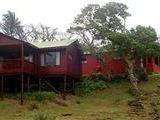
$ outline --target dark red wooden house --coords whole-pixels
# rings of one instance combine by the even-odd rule
[[[51,89],[55,88],[53,84],[55,82],[56,85],[61,84],[62,89],[65,93],[68,84],[66,83],[73,84],[74,84],[74,81],[80,78],[81,74],[81,51],[78,42],[75,40],[65,40],[53,42],[54,41],[48,42],[38,42],[30,43],[16,39],[0,33],[0,65],[1,89],[1,93],[3,93],[3,91],[16,91],[14,92],[21,91],[22,94],[25,91],[30,91],[33,86],[34,89],[34,83],[38,85],[39,89],[43,88],[43,83],[47,84]]]
[[[125,63],[120,59],[114,59],[111,57],[106,53],[106,54],[103,59],[103,63],[100,62],[97,57],[90,54],[84,54],[82,64],[82,72],[83,76],[89,76],[96,73],[99,73],[106,76],[109,75],[115,76],[124,75],[126,74]],[[157,57],[149,57],[144,60],[144,64],[147,70],[147,72],[153,72],[160,73],[160,59]],[[137,61],[135,64],[136,66],[140,65],[140,62]]]

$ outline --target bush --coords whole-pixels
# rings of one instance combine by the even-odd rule
[[[111,82],[118,83],[119,83],[126,81],[130,81],[129,80],[128,76],[115,76],[113,77]]]
[[[131,95],[132,96],[133,96],[137,97],[141,94],[137,92],[138,91],[133,88],[129,88],[127,91],[127,93]]]
[[[55,93],[51,92],[34,92],[32,93],[25,93],[25,99],[28,100],[32,100],[40,102],[50,101],[55,99],[56,95]]]
[[[40,109],[39,108],[39,107],[37,103],[34,102],[30,104],[29,109],[30,110],[32,111]]]
[[[69,106],[68,105],[66,102],[55,99],[54,102],[55,103],[58,105],[65,107]]]
[[[24,93],[23,97],[24,99],[25,100],[36,101],[40,102],[51,101],[55,99],[56,95],[54,92],[48,92],[44,91],[42,92],[34,92]],[[6,94],[5,97],[13,99],[20,100],[20,94],[19,93],[17,94]]]
[[[33,120],[55,120],[56,118],[57,117],[52,117],[48,114],[43,112],[38,112],[33,116]]]
[[[79,83],[81,84],[76,85],[76,93],[80,95],[85,94],[91,93],[93,91],[98,90],[102,90],[106,88],[107,87],[106,82],[100,79],[99,78],[99,77],[92,76],[90,77],[85,77],[83,78],[83,82]]]
[[[134,75],[139,79],[137,80],[144,81],[148,81],[148,76],[146,71],[145,70],[145,69],[138,67],[136,68],[134,68]]]

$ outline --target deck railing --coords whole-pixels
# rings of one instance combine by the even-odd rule
[[[31,73],[32,74],[36,72],[36,67],[34,63],[32,62],[30,62],[26,60],[24,60],[24,72]]]
[[[3,60],[0,60],[0,72],[5,72],[14,71],[21,68],[21,64],[20,59],[7,59]]]
[[[5,74],[10,73],[16,73],[17,72],[18,73],[22,71],[21,66],[21,59],[3,59],[5,60],[0,60],[0,73],[5,73],[3,74],[7,73]],[[34,71],[34,63],[32,63],[26,60],[24,60],[24,70],[23,68],[24,72],[28,72],[33,73]]]

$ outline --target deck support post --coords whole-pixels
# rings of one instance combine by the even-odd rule
[[[4,78],[5,77],[1,76],[1,100],[3,100],[4,96],[3,95],[4,83]]]
[[[63,84],[63,100],[66,100],[66,92],[67,80],[67,76],[65,74]]]
[[[30,76],[28,76],[27,79],[27,89],[29,93],[30,91]]]
[[[39,91],[41,91],[41,80],[43,79],[39,78]]]
[[[21,104],[22,106],[23,104],[23,98],[24,86],[24,74],[22,72],[21,77],[21,102],[20,100]]]
[[[20,97],[21,99],[20,104],[23,105],[23,99],[24,85],[24,45],[22,41],[21,48],[21,93]]]
[[[74,92],[75,86],[75,81],[73,77],[72,79],[72,93],[75,94],[75,90]]]

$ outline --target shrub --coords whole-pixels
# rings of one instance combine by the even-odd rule
[[[56,118],[57,117],[52,117],[48,114],[44,112],[38,112],[33,116],[33,120],[55,120]]]
[[[29,107],[29,110],[34,111],[34,110],[38,110],[39,108],[38,104],[34,102],[32,102]]]
[[[81,84],[76,85],[76,93],[80,95],[90,93],[93,91],[98,90],[102,90],[106,88],[107,87],[106,82],[100,79],[99,78],[99,77],[92,76],[90,77],[85,77],[83,78],[83,82],[79,83]]]
[[[26,93],[25,95],[25,99],[28,100],[34,100],[40,102],[50,101],[54,99],[55,99],[56,94],[52,92],[35,92],[31,93]]]
[[[127,91],[127,93],[131,95],[132,96],[138,97],[140,94],[138,91],[133,88],[129,88]]]
[[[51,101],[55,99],[56,95],[54,92],[48,92],[45,91],[41,92],[34,92],[24,93],[23,98],[26,100],[36,101],[40,102]],[[19,100],[20,100],[20,94],[19,93],[17,94],[6,94],[5,96],[8,98]]]
[[[147,81],[148,80],[148,76],[146,71],[145,70],[145,69],[138,67],[136,68],[134,68],[134,73],[137,78],[141,81]]]
[[[111,82],[118,83],[124,82],[125,81],[129,81],[129,80],[128,76],[122,76],[118,75],[120,76],[115,76],[113,77]]]
[[[5,93],[5,97],[10,99],[14,99],[19,100],[20,98],[20,94],[7,93],[6,95]]]
[[[54,102],[55,103],[61,106],[65,107],[69,106],[68,105],[66,102],[55,99]]]

